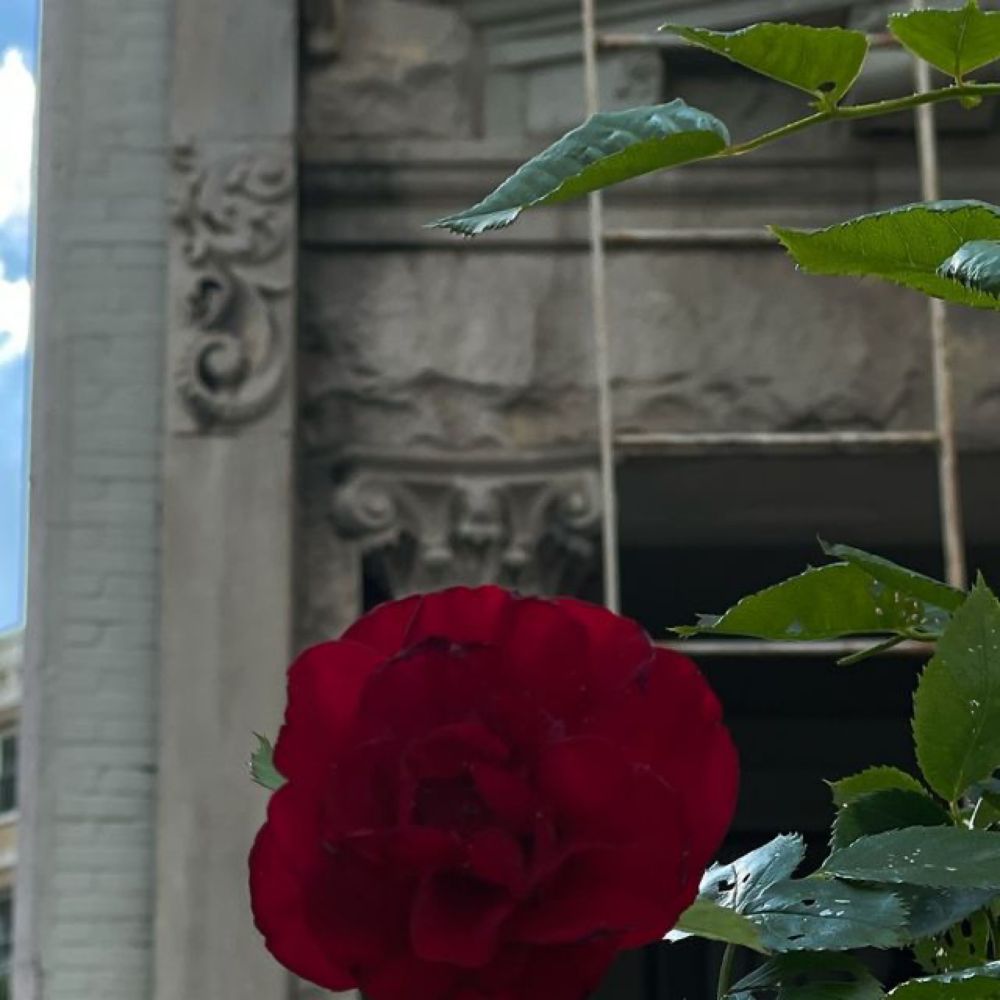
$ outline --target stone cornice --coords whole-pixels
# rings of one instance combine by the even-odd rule
[[[587,248],[586,201],[526,214],[518,225],[464,245],[444,231],[425,229],[426,222],[478,200],[527,158],[519,143],[516,150],[485,144],[421,144],[349,149],[344,146],[311,147],[301,177],[304,205],[301,239],[304,247],[372,246],[463,248],[478,252],[528,245]],[[918,199],[910,142],[858,141],[842,144],[840,155],[778,157],[766,154],[741,160],[701,164],[686,170],[650,175],[613,190],[606,201],[610,228],[662,226],[760,226],[778,221],[793,225],[823,225],[852,213],[858,214],[891,203]],[[973,189],[989,180],[985,166],[968,165],[959,172],[963,186]],[[774,191],[782,190],[781,209],[775,208]]]
[[[668,19],[711,27],[728,27],[764,20],[800,18],[862,6],[870,6],[878,0],[791,0],[603,0],[598,14],[602,23],[639,19],[664,20]],[[580,0],[464,0],[463,8],[470,21],[476,25],[490,30],[529,33],[533,31],[575,27],[579,24]]]

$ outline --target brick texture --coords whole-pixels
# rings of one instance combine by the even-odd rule
[[[164,336],[167,86],[170,44],[170,0],[47,0],[43,27],[37,285],[37,336],[33,442],[33,516],[29,606],[25,765],[39,792],[25,808],[22,871],[19,886],[16,972],[17,1000],[142,1000],[150,995],[155,823],[155,682],[157,665],[159,496],[162,353]]]

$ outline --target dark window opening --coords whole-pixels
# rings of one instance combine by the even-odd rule
[[[17,770],[18,744],[16,731],[8,731],[0,734],[0,814],[17,810]]]
[[[9,887],[0,889],[0,996],[6,997],[9,978],[13,946],[13,923],[14,919],[13,906],[13,892]]]
[[[670,625],[691,624],[699,613],[721,613],[742,597],[825,561],[815,536],[858,545],[939,578],[942,573],[934,460],[929,455],[879,456],[691,457],[629,462],[620,469],[622,611],[641,622],[655,640],[668,640]],[[853,667],[838,667],[829,656],[707,657],[692,653],[721,699],[741,757],[741,798],[735,822],[719,858],[725,862],[758,847],[779,833],[801,832],[809,848],[803,872],[813,869],[825,857],[833,808],[826,782],[879,763],[916,771],[910,734],[911,698],[924,660],[908,656],[884,656]],[[691,940],[672,946],[655,945],[621,959],[601,990],[601,1000],[658,1000],[667,994],[703,1000],[714,996],[721,946]],[[994,511],[1000,508],[1000,458],[991,454],[965,457],[962,468],[970,569],[1000,579],[1000,540]],[[917,973],[905,957],[872,953],[872,967],[888,984]]]

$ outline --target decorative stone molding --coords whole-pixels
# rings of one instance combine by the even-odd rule
[[[15,713],[20,704],[22,687],[21,678],[23,659],[23,633],[19,631],[0,633],[0,723],[6,721],[4,717],[11,713]]]
[[[339,532],[357,541],[393,597],[448,585],[498,583],[531,593],[565,593],[574,591],[594,564],[600,516],[600,488],[596,461],[590,452],[562,451],[506,458],[477,454],[368,455],[355,457],[333,497],[333,520]]]
[[[865,7],[885,0],[602,0],[597,7],[598,22],[603,25],[633,21],[640,30],[652,30],[664,20],[707,27],[732,28],[764,20],[788,20],[790,10],[798,17],[817,15],[835,16],[851,7]],[[464,0],[463,9],[470,22],[480,29],[499,29],[509,38],[516,33],[534,33],[579,29],[580,0]]]
[[[295,166],[289,154],[274,149],[223,151],[211,157],[192,144],[181,144],[174,149],[171,212],[173,263],[172,282],[175,335],[181,340],[175,354],[175,388],[185,407],[200,429],[244,424],[267,412],[284,388],[292,353],[287,302],[291,289],[294,250]]]

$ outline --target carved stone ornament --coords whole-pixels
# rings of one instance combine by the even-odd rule
[[[291,157],[270,151],[253,154],[239,153],[205,162],[193,146],[183,145],[175,148],[171,220],[174,252],[172,285],[176,334],[183,342],[175,354],[177,390],[187,409],[201,427],[242,424],[263,415],[281,394],[287,377],[291,354],[291,314],[289,306],[292,279],[295,171]]]
[[[334,521],[341,534],[359,541],[373,571],[379,575],[392,597],[454,585],[502,584],[527,593],[572,593],[594,567],[601,506],[599,476],[591,454],[561,453],[494,460],[489,456],[437,455],[363,458],[355,463],[334,494]]]

